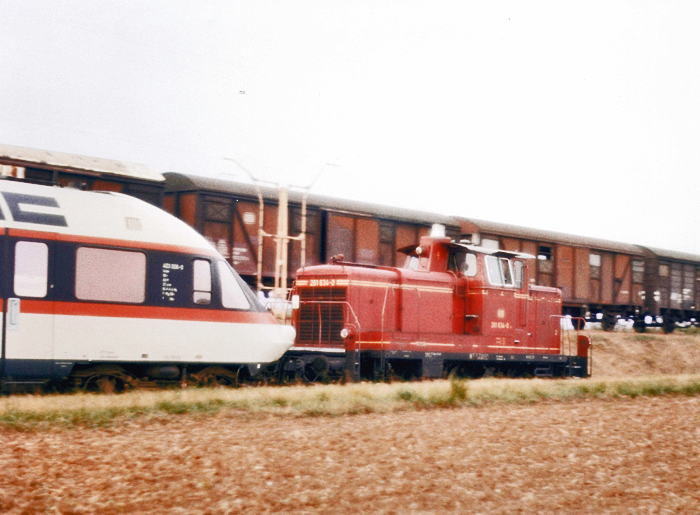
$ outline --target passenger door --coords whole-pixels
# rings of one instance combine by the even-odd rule
[[[52,269],[54,246],[51,241],[28,238],[11,238],[3,235],[2,255],[3,299],[3,363],[4,367],[3,376],[8,382],[33,382],[48,379],[52,376],[54,359],[53,352],[54,318],[53,285],[53,273]]]

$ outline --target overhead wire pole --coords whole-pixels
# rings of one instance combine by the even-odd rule
[[[257,291],[272,290],[275,298],[282,299],[287,299],[289,289],[287,285],[288,277],[288,245],[290,240],[301,241],[301,250],[300,265],[305,267],[306,255],[307,200],[309,192],[327,166],[340,167],[328,162],[321,168],[311,183],[306,186],[284,186],[279,183],[268,181],[263,181],[257,178],[248,170],[233,158],[224,158],[225,160],[232,161],[250,177],[255,186],[259,202],[257,258]],[[278,191],[278,218],[276,234],[267,233],[264,229],[264,199],[259,183],[267,183],[275,186]],[[289,236],[289,222],[288,205],[289,191],[292,187],[304,191],[301,208],[302,214],[301,231],[298,236]],[[276,243],[276,256],[275,263],[274,284],[272,288],[264,286],[262,279],[263,255],[263,241],[265,237],[272,237]]]
[[[330,166],[335,167],[340,167],[340,165],[329,163],[325,163],[321,168],[314,179],[308,186],[290,186],[291,189],[293,187],[305,190],[302,198],[301,215],[301,232],[298,238],[301,240],[301,252],[300,261],[301,267],[305,267],[306,255],[306,241],[307,243],[306,235],[307,213],[307,201],[310,190],[320,177],[325,168]]]
[[[234,163],[248,175],[253,182],[258,198],[259,204],[258,227],[257,256],[257,260],[256,287],[258,291],[261,291],[268,288],[263,285],[262,278],[263,252],[263,241],[264,237],[275,237],[275,235],[264,232],[264,199],[259,185],[260,181],[246,168],[236,160],[232,158],[224,157],[223,159]]]

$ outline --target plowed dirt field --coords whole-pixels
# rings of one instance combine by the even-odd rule
[[[591,400],[572,403],[543,403],[529,406],[495,405],[478,408],[446,409],[379,415],[371,414],[332,418],[307,418],[253,417],[224,412],[214,417],[172,416],[156,421],[126,422],[109,429],[76,429],[51,432],[0,432],[0,514],[149,513],[225,514],[290,513],[490,513],[633,514],[700,513],[700,397],[665,397],[622,400]]]
[[[173,415],[119,422],[107,429],[61,429],[24,432],[0,428],[0,514],[230,514],[289,513],[312,514],[406,513],[447,514],[635,514],[700,513],[700,397],[669,396],[649,398],[590,399],[573,402],[544,402],[528,405],[494,404],[485,406],[335,417],[248,415],[225,410],[215,416]],[[700,337],[621,334],[594,334],[594,376],[617,377],[700,372]]]

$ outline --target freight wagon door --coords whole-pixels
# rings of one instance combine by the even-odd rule
[[[54,295],[52,283],[53,274],[49,266],[53,259],[54,247],[53,242],[26,237],[14,238],[3,235],[2,256],[3,301],[4,313],[3,349],[4,379],[13,382],[31,382],[49,379],[53,371]]]

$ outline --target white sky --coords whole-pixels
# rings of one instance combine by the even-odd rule
[[[304,185],[330,162],[312,190],[316,193],[647,245],[700,254],[700,2],[660,0],[542,2],[297,0],[291,1],[0,0],[0,143],[143,163],[163,171],[246,178],[230,157],[262,179]]]

